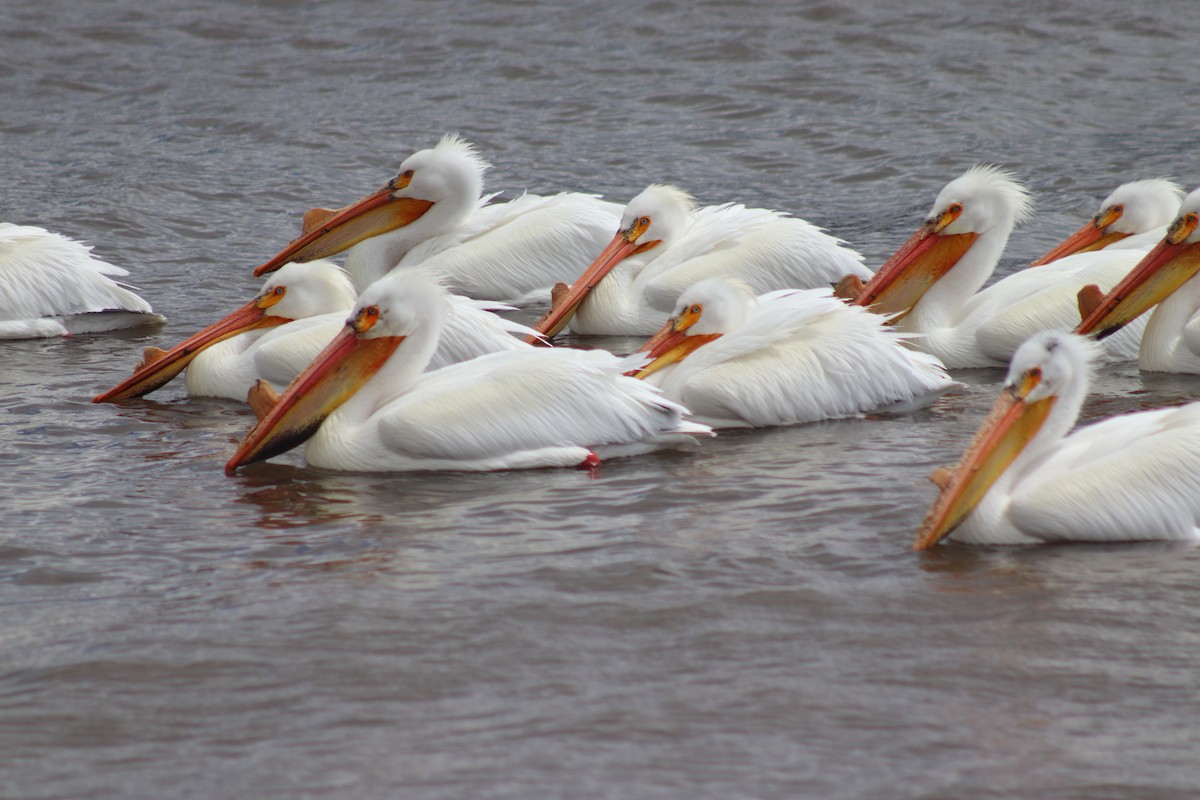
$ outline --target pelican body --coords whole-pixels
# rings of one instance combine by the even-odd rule
[[[357,295],[341,268],[331,262],[323,260],[306,263],[290,263],[274,274],[252,300],[169,350],[149,347],[134,373],[115,387],[93,398],[93,402],[108,402],[142,396],[164,386],[185,370],[189,394],[242,399],[259,376],[271,379],[303,367],[336,331],[329,332],[324,342],[317,323],[329,312],[341,320]],[[295,365],[308,352],[308,358]]]
[[[1161,240],[1118,285],[1111,290],[1079,325],[1076,331],[1104,338],[1115,333],[1118,337],[1129,326],[1144,321],[1146,311],[1155,308],[1145,323],[1138,354],[1139,368],[1149,371],[1200,373],[1200,275],[1200,188],[1187,196],[1179,207],[1177,216]]]
[[[362,294],[345,327],[280,397],[266,405],[259,421],[226,466],[228,470],[281,453],[307,440],[305,458],[313,466],[349,471],[490,470],[592,464],[597,458],[630,455],[690,441],[692,435],[710,433],[707,427],[683,420],[684,409],[642,382],[620,374],[628,362],[602,351],[526,349],[496,353],[424,374],[425,368],[437,344],[446,312],[446,291],[426,274],[401,271],[373,284]]]
[[[142,363],[128,379],[93,399],[97,402],[116,401],[144,395],[163,386],[186,368],[185,379],[189,395],[219,397],[245,401],[249,390],[261,379],[277,391],[288,385],[341,330],[358,294],[342,269],[328,260],[290,263],[273,273],[255,299],[168,351],[149,348]],[[528,327],[502,319],[491,311],[511,308],[448,294],[445,330],[429,363],[432,369],[492,352],[530,347],[517,337],[532,333]]]
[[[161,324],[166,320],[153,312],[150,304],[113,278],[128,276],[128,271],[97,258],[86,245],[39,227],[0,223],[0,339],[40,338],[80,333],[90,333]]]
[[[851,416],[882,408],[922,405],[954,385],[935,357],[903,347],[901,335],[888,328],[880,317],[834,298],[828,289],[784,290],[755,297],[747,287],[729,278],[709,278],[682,293],[671,318],[643,349],[651,360],[637,375],[658,385],[665,396],[690,408],[694,419],[716,428],[785,425]]]
[[[1031,214],[1028,194],[1007,172],[993,166],[975,166],[941,191],[925,223],[880,269],[873,280],[863,287],[853,302],[893,318],[898,329],[912,335],[913,345],[940,358],[949,369],[1005,365],[1020,344],[1040,330],[1071,330],[1079,318],[1077,292],[1089,283],[1110,289],[1142,258],[1140,249],[1111,247],[1093,252],[1073,252],[1044,266],[1015,273],[980,291],[994,270],[1014,226]],[[1106,344],[1106,355],[1111,361],[1135,358],[1140,328],[1132,328]]]
[[[397,176],[382,188],[341,210],[313,209],[306,214],[303,234],[254,271],[262,276],[289,261],[306,261],[350,250],[345,265],[359,291],[395,269],[422,266],[442,276],[454,292],[471,297],[521,305],[547,301],[551,287],[576,275],[609,238],[620,214],[620,206],[587,194],[567,193],[545,196],[525,194],[507,203],[489,203],[494,196],[482,196],[484,171],[489,167],[471,145],[456,135],[447,135],[434,147],[415,153],[402,163]]]
[[[952,473],[934,473],[942,491],[923,522],[913,548],[927,549],[947,537],[964,543],[1006,545],[1054,542],[1108,542],[1150,540],[1198,540],[1200,529],[1200,403],[1117,416],[1071,433],[1087,393],[1091,366],[1099,354],[1097,343],[1071,333],[1043,332],[1030,339],[1015,354],[1004,387],[993,408]]]
[[[1030,266],[1041,266],[1073,253],[1098,251],[1105,248],[1147,250],[1165,235],[1167,226],[1173,221],[1183,193],[1177,184],[1167,178],[1154,178],[1127,182],[1119,186],[1102,201],[1096,214],[1078,230]]]
[[[808,222],[779,212],[730,204],[696,209],[691,197],[677,188],[653,184],[627,204],[616,234],[572,286],[559,292],[551,309],[534,328],[549,338],[569,325],[572,331],[583,334],[610,335],[652,334],[666,321],[681,293],[704,278],[726,276],[741,281],[757,293],[788,288],[826,288],[848,273],[863,279],[871,276],[859,253]]]

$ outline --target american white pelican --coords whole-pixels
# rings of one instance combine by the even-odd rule
[[[1002,366],[1021,343],[1039,330],[1070,330],[1079,318],[1077,294],[1088,283],[1110,288],[1136,264],[1142,254],[1137,250],[1108,249],[1071,255],[1040,267],[1017,272],[980,291],[992,273],[1015,225],[1031,213],[1027,192],[1007,172],[993,166],[975,166],[941,191],[926,222],[880,269],[874,278],[862,288],[854,302],[898,319],[897,329],[913,335],[912,345],[939,357],[948,368]],[[1131,329],[1106,343],[1110,359],[1133,359],[1141,329]]]
[[[1105,337],[1140,317],[1144,312],[1155,306],[1143,331],[1138,356],[1139,368],[1149,371],[1200,373],[1200,278],[1200,188],[1187,196],[1179,208],[1177,217],[1164,237],[1122,281],[1108,293],[1079,325],[1077,332]]]
[[[1070,333],[1044,332],[1024,344],[1015,354],[1004,388],[987,418],[953,471],[938,470],[934,479],[943,488],[921,526],[913,548],[929,548],[945,537],[972,544],[1022,544],[1084,541],[1197,540],[1200,530],[1200,403],[1117,416],[1066,435],[1075,423],[1088,390],[1090,367],[1100,348],[1092,341]]]
[[[98,403],[141,396],[161,387],[186,368],[185,379],[189,395],[221,397],[244,401],[250,389],[261,378],[277,390],[288,385],[343,328],[358,294],[342,269],[326,259],[303,263],[291,262],[270,276],[256,298],[168,351],[148,347],[142,363],[128,379],[93,399]],[[530,347],[517,337],[529,334],[530,328],[502,319],[488,309],[511,309],[457,296],[447,296],[446,327],[431,361],[432,369],[492,352]]]
[[[489,167],[470,144],[455,135],[446,135],[435,147],[417,152],[403,162],[397,175],[385,186],[352,205],[337,210],[313,209],[305,215],[304,233],[254,272],[257,277],[290,261],[304,261],[331,256],[353,246],[344,265],[360,291],[393,269],[422,265],[444,276],[452,291],[471,297],[523,305],[548,299],[551,286],[576,276],[608,239],[620,216],[620,207],[590,195],[571,193],[542,196],[526,194],[506,203],[487,203],[494,195],[482,197],[484,171]]]
[[[36,338],[108,331],[163,323],[165,318],[153,312],[150,304],[109,276],[128,276],[128,271],[97,258],[89,246],[39,227],[0,223],[0,339]]]
[[[954,385],[935,357],[901,346],[901,335],[889,328],[881,317],[835,299],[828,289],[784,290],[755,297],[747,287],[729,278],[709,278],[682,292],[669,322],[643,348],[652,360],[636,374],[659,386],[665,396],[688,407],[694,419],[717,428],[785,425],[844,417],[888,407],[913,407],[926,403]]]
[[[696,209],[690,196],[673,186],[651,185],[627,204],[615,236],[569,289],[557,290],[553,306],[535,327],[545,336],[553,336],[569,324],[572,331],[584,334],[612,335],[651,334],[664,323],[683,290],[706,278],[724,275],[738,279],[757,293],[788,288],[816,288],[830,285],[847,274],[867,279],[871,272],[862,264],[862,256],[834,237],[807,222],[779,212],[730,204]]]
[[[444,289],[420,271],[401,271],[377,282],[364,291],[344,328],[280,397],[259,391],[252,402],[261,417],[227,465],[226,471],[281,453],[308,439],[304,456],[311,465],[349,471],[488,470],[593,464],[599,458],[630,455],[690,440],[689,434],[707,434],[708,427],[683,420],[685,410],[644,383],[620,374],[630,363],[605,352],[531,348],[492,354],[423,374],[439,338],[447,308]]]
[[[1040,266],[1077,252],[1087,252],[1108,248],[1148,250],[1165,235],[1167,227],[1175,217],[1184,191],[1170,179],[1157,178],[1127,182],[1118,187],[1102,201],[1096,215],[1078,230],[1030,266]]]

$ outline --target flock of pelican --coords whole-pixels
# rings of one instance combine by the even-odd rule
[[[303,445],[308,464],[342,471],[481,470],[597,465],[601,460],[693,444],[716,428],[788,425],[926,405],[956,386],[946,369],[1011,364],[996,404],[957,465],[931,476],[941,491],[916,536],[919,550],[948,538],[979,544],[1200,539],[1200,403],[1115,417],[1073,432],[1096,363],[1136,358],[1142,369],[1200,373],[1200,189],[1188,195],[1164,178],[1119,186],[1082,228],[1026,269],[986,286],[1014,228],[1031,214],[1030,196],[1008,171],[979,165],[947,184],[917,232],[874,274],[846,243],[789,214],[731,204],[700,208],[678,188],[652,184],[623,207],[586,194],[526,195],[503,203],[484,193],[485,163],[470,144],[452,135],[406,159],[388,184],[346,208],[309,210],[300,236],[254,271],[267,277],[256,297],[169,350],[149,347],[130,376],[93,400],[124,401],[151,393],[184,372],[188,394],[246,400],[258,419],[225,466],[228,473]],[[25,338],[120,329],[164,322],[129,288],[114,280],[128,273],[91,255],[90,248],[39,228],[0,224],[0,338]],[[630,355],[552,346],[553,337],[564,331],[649,337]],[[537,303],[549,307],[532,329],[497,314]],[[345,251],[344,269],[327,259]]]

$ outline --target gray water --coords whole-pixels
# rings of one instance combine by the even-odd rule
[[[875,267],[917,226],[941,186],[974,162],[1007,164],[1035,193],[1039,215],[1012,237],[1001,271],[1026,263],[1074,229],[1120,181],[1166,174],[1196,185],[1195,50],[1200,4],[1189,2],[947,2],[465,2],[0,2],[0,219],[41,225],[93,243],[99,255],[124,267],[170,324],[160,331],[1,344],[0,353],[0,797],[26,798],[1179,798],[1200,792],[1197,550],[1163,545],[907,549],[933,494],[929,470],[955,460],[993,399],[998,369],[956,373],[968,386],[923,412],[723,435],[698,451],[605,463],[595,477],[570,469],[471,475],[346,475],[307,469],[295,454],[226,478],[221,468],[252,418],[238,403],[190,399],[174,384],[143,402],[95,407],[89,398],[128,374],[144,345],[169,346],[244,301],[257,289],[249,270],[294,236],[305,208],[342,205],[389,179],[404,156],[457,129],[491,160],[490,190],[591,190],[623,203],[650,182],[676,182],[706,204],[733,200],[794,212],[852,241]],[[1084,412],[1092,418],[1196,398],[1200,379],[1142,375],[1131,364],[1106,370]]]

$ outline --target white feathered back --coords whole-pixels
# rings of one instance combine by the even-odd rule
[[[128,276],[128,271],[93,256],[90,247],[61,235],[37,227],[0,223],[0,320],[31,320],[43,317],[121,310],[149,314],[153,311],[147,302],[108,276]]]

